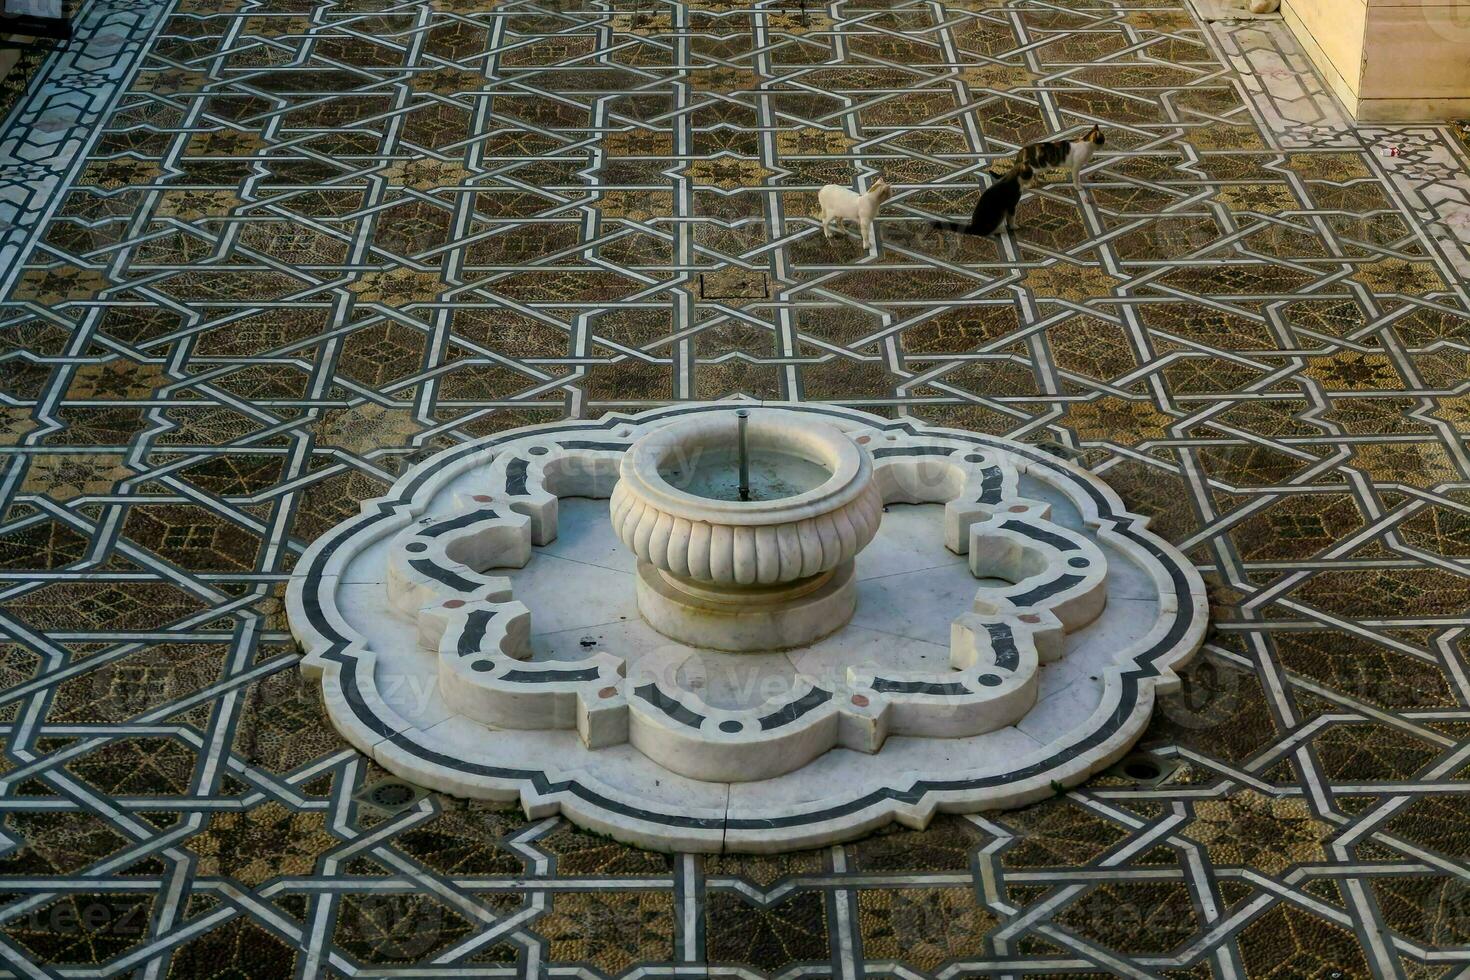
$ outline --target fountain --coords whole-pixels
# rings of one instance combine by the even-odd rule
[[[742,410],[730,416],[698,416],[656,430],[634,443],[623,459],[610,507],[612,523],[622,542],[638,558],[637,601],[643,619],[665,636],[695,646],[728,651],[775,651],[808,645],[842,627],[851,617],[857,602],[852,560],[875,537],[883,511],[869,454],[840,431],[819,421],[798,427]]]
[[[1099,479],[1031,446],[976,432],[926,427],[829,406],[717,403],[525,427],[440,452],[403,475],[389,493],[311,544],[288,588],[288,615],[334,727],[398,776],[457,795],[520,803],[531,817],[560,812],[584,826],[658,849],[770,851],[841,841],[893,820],[922,827],[938,809],[970,812],[1021,805],[1077,783],[1126,754],[1204,636],[1207,605],[1200,577]]]

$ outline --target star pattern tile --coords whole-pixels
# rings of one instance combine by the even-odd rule
[[[77,10],[78,37],[0,92],[13,105],[0,138],[0,742],[0,958],[11,975],[257,976],[834,976],[1452,977],[1470,964],[1470,682],[1470,386],[1470,155],[1451,127],[1354,127],[1280,25],[1201,26],[1179,0],[595,0],[88,0]],[[1091,468],[1194,560],[1210,585],[1214,628],[1180,695],[1162,701],[1144,741],[1159,777],[1119,769],[1040,805],[784,856],[647,854],[545,819],[402,789],[328,726],[284,623],[284,583],[305,546],[435,450],[519,425],[733,395],[830,402],[1023,439]],[[986,172],[1028,141],[1096,125],[1109,136],[1081,194],[1055,172],[1022,203],[1017,235],[983,240],[933,232],[927,220],[969,213]],[[881,173],[895,187],[872,249],[819,233],[815,192],[828,181],[864,188]]]

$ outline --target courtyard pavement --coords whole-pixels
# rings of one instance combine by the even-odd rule
[[[1344,118],[1279,23],[1203,27],[1179,0],[778,0],[506,0],[86,0],[74,44],[34,63],[0,134],[0,919],[0,974],[17,976],[814,977],[1454,977],[1470,966],[1470,446],[1470,158],[1450,127],[1357,127]],[[1214,627],[1180,694],[1162,701],[1144,738],[1158,775],[1108,774],[1043,804],[777,857],[650,854],[547,820],[408,789],[336,737],[298,663],[281,604],[287,578],[305,546],[435,450],[522,424],[740,395],[833,403],[1034,442],[1092,469],[1196,563],[1210,587]],[[1096,125],[1108,136],[1080,194],[1060,173],[1025,197],[1014,237],[980,239],[931,232],[928,219],[969,214],[983,177],[1027,142]],[[828,181],[864,187],[881,173],[894,188],[873,249],[820,234],[815,191]]]

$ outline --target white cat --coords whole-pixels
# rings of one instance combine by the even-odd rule
[[[825,236],[830,239],[833,234],[831,226],[832,221],[857,221],[860,226],[862,245],[865,249],[871,246],[872,240],[871,226],[881,206],[892,195],[892,188],[880,177],[870,185],[868,192],[860,195],[846,187],[830,184],[823,187],[818,194],[821,210],[820,218]]]

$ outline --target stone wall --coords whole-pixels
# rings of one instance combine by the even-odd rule
[[[1470,115],[1470,0],[1284,0],[1281,13],[1347,109],[1361,121],[1416,121],[1443,120]]]

